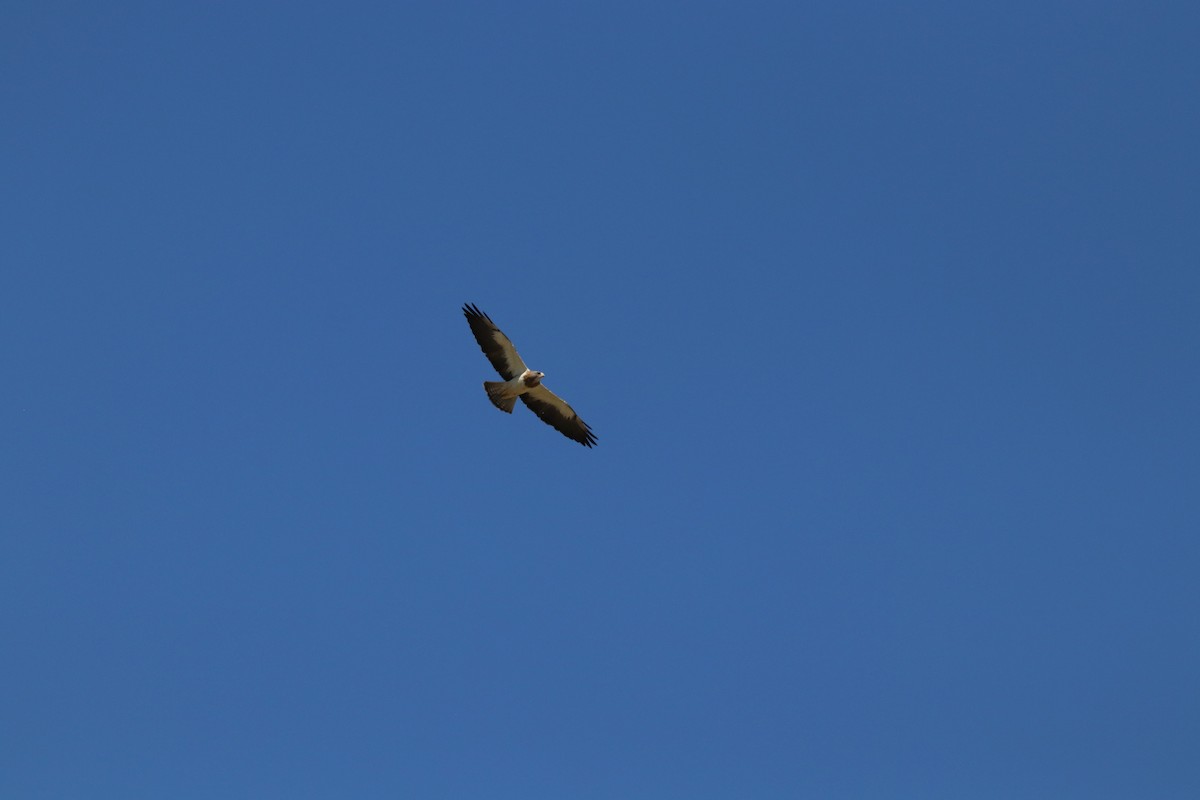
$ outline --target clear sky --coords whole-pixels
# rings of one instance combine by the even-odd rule
[[[1200,13],[1196,2],[440,3],[82,3],[16,0],[0,11],[0,333],[0,797],[33,798],[1192,798],[1200,797]],[[511,417],[490,406],[480,382],[494,378],[459,309],[478,303],[598,434],[593,451],[567,440],[519,405]]]

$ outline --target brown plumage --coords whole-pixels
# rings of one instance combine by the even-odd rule
[[[512,343],[487,315],[471,303],[463,306],[463,311],[478,344],[492,365],[504,380],[500,382],[484,381],[484,387],[491,402],[504,412],[511,413],[517,397],[541,419],[569,438],[589,448],[597,443],[596,437],[568,404],[540,383],[545,374],[531,370],[526,366]]]

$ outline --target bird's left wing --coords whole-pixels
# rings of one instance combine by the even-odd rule
[[[591,448],[598,441],[589,426],[575,413],[571,406],[543,385],[537,385],[518,397],[543,421],[552,426],[569,438]]]
[[[487,315],[471,303],[463,306],[463,312],[480,347],[492,365],[505,380],[511,380],[525,372],[527,368],[511,341],[491,320]]]

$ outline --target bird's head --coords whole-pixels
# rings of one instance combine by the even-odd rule
[[[527,387],[531,388],[537,386],[544,377],[544,373],[539,371],[527,370],[523,377],[523,381]]]

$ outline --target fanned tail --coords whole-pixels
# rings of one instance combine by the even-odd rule
[[[506,382],[496,382],[484,381],[483,385],[491,402],[498,408],[503,411],[511,414],[516,402],[517,396],[507,394],[505,390]]]

